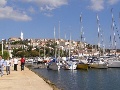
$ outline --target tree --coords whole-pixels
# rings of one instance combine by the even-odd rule
[[[2,51],[0,51],[0,55],[4,58],[3,59],[7,60],[5,59],[9,58],[9,52],[7,51],[3,51],[3,57],[2,55]]]
[[[24,57],[25,56],[25,52],[23,51],[18,51],[16,55],[18,57]]]
[[[34,50],[30,52],[30,55],[34,57],[39,56],[39,52],[38,52],[35,50]]]

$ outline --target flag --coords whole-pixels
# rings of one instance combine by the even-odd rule
[[[98,26],[98,28],[98,38],[99,36],[99,32],[100,30]]]
[[[99,37],[99,33],[100,29],[99,18],[97,13],[97,18],[98,30],[98,39]]]
[[[97,14],[97,20],[98,28],[98,32],[100,31],[100,27],[99,29],[100,25],[99,22],[99,18]]]
[[[83,37],[81,34],[81,42]]]
[[[111,41],[111,34],[110,36],[110,43]]]
[[[113,9],[114,8],[111,8],[111,13]]]
[[[54,39],[55,37],[55,26],[54,28]]]
[[[83,27],[81,27],[81,34],[80,32],[81,37],[81,41],[82,41],[83,35]]]
[[[112,22],[114,25],[114,19],[113,12],[113,8],[111,9],[112,17]]]
[[[114,33],[114,42],[115,40],[115,31]]]
[[[104,40],[102,38],[102,44]]]
[[[66,39],[66,33],[65,35],[65,41]]]
[[[82,34],[84,35],[84,31]]]
[[[81,12],[80,18],[80,22],[82,22],[82,14]]]
[[[97,19],[99,22],[99,18],[97,13]]]
[[[114,21],[113,24],[113,29],[115,25],[114,26]]]
[[[101,34],[101,39],[102,37],[102,32]]]
[[[115,33],[114,31],[114,35],[115,37]]]

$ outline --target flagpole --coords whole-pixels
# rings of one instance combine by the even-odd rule
[[[97,21],[98,33],[98,51],[100,57],[100,36],[99,38],[100,29],[99,18],[97,13]]]

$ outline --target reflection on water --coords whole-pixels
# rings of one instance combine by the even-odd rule
[[[89,69],[88,71],[82,70],[62,70],[58,71],[48,70],[44,68],[40,69],[33,69],[44,77],[48,79],[52,82],[56,84],[58,87],[59,88],[63,89],[64,90],[120,90],[120,68],[116,68],[102,69]]]

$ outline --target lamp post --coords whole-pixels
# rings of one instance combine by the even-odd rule
[[[39,48],[39,58],[40,56],[40,46]]]
[[[3,55],[3,40],[5,39],[2,39],[2,57]]]

